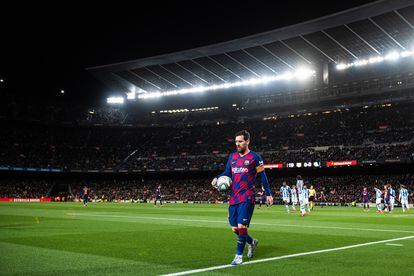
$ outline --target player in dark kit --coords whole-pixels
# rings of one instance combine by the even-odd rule
[[[265,204],[267,207],[268,208],[270,207],[267,201],[266,193],[265,192],[263,188],[262,187],[262,191],[259,191],[258,194],[260,197],[259,205],[258,209],[261,209],[262,204]]]
[[[384,185],[384,204],[385,206],[384,210],[387,212],[391,211],[390,210],[390,192],[389,187],[388,185]]]
[[[83,207],[86,207],[88,202],[88,200],[89,190],[87,186],[85,185],[83,189],[82,188],[82,193]]]
[[[323,191],[322,190],[319,194],[319,203],[321,207],[322,209],[323,207],[326,203],[326,198]]]
[[[366,187],[364,187],[362,192],[361,195],[363,203],[364,209],[364,210],[368,210],[368,211],[370,210],[369,203],[369,194]]]
[[[222,174],[214,178],[212,182],[213,187],[217,188],[217,181],[220,176],[227,176],[232,179],[229,206],[229,223],[233,231],[238,237],[236,254],[234,259],[230,264],[235,265],[242,264],[243,253],[246,241],[248,245],[248,250],[247,257],[252,258],[258,244],[258,240],[252,238],[248,233],[248,229],[254,208],[255,198],[255,179],[258,174],[260,177],[262,186],[266,195],[267,202],[271,205],[273,202],[268,180],[266,176],[262,158],[256,153],[249,150],[250,134],[244,130],[235,134],[235,141],[237,152],[234,152],[229,156],[225,170]]]
[[[156,190],[154,200],[154,207],[156,207],[156,204],[159,199],[160,205],[160,207],[162,207],[162,203],[161,190],[161,185],[159,185]]]

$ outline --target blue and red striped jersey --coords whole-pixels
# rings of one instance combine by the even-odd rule
[[[367,191],[363,191],[362,194],[363,201],[364,200],[369,200],[369,193]]]
[[[261,182],[267,196],[271,195],[269,184],[265,172],[263,161],[260,155],[250,150],[248,153],[242,156],[237,152],[233,152],[228,159],[225,171],[217,177],[224,176],[229,176],[232,180],[230,198],[229,204],[232,205],[238,204],[244,202],[248,202],[255,203],[255,180],[258,174],[261,178]]]

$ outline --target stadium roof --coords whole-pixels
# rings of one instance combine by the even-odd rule
[[[226,42],[173,53],[113,64],[86,68],[99,79],[115,90],[125,93],[134,91],[138,94],[176,90],[202,86],[208,86],[236,82],[259,77],[276,75],[303,67],[311,67],[326,63],[335,63],[350,62],[363,58],[385,54],[392,51],[414,50],[414,2],[410,0],[382,0],[302,23]]]

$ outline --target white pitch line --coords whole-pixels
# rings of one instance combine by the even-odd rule
[[[401,244],[396,244],[390,243],[386,243],[386,245],[393,246],[404,246]]]
[[[278,224],[266,223],[254,222],[250,224],[253,225],[274,226],[287,227],[310,228],[324,229],[345,230],[367,231],[378,232],[403,233],[413,234],[414,231],[406,230],[379,229],[365,228],[340,227],[332,226],[320,226],[306,225],[284,224]],[[169,218],[158,217],[136,216],[109,215],[94,214],[76,213],[67,213],[67,215],[74,216],[80,216],[103,217],[123,218],[144,219],[152,220],[173,221],[196,222],[211,223],[215,223],[228,224],[228,221],[208,220],[189,219]]]
[[[346,246],[335,248],[319,250],[307,252],[293,254],[281,256],[262,259],[246,262],[241,265],[249,265],[253,264],[273,261],[283,259],[298,257],[302,256],[318,254],[328,252],[337,251],[366,246],[377,244],[385,243],[402,240],[412,239],[414,236],[408,236],[404,237],[377,241],[358,244]],[[221,269],[233,267],[232,265],[228,264],[227,265],[223,265],[210,267],[206,268],[192,270],[179,272],[176,273],[164,274],[160,276],[174,276],[191,274]]]
[[[391,217],[394,218],[406,218],[413,217],[414,215],[414,214],[410,214],[404,213],[406,214],[391,214]],[[388,214],[387,216],[389,216]]]

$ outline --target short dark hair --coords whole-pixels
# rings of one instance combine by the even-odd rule
[[[243,136],[244,138],[244,140],[250,140],[250,134],[247,130],[243,130],[238,132],[235,134],[235,137],[239,136]]]

